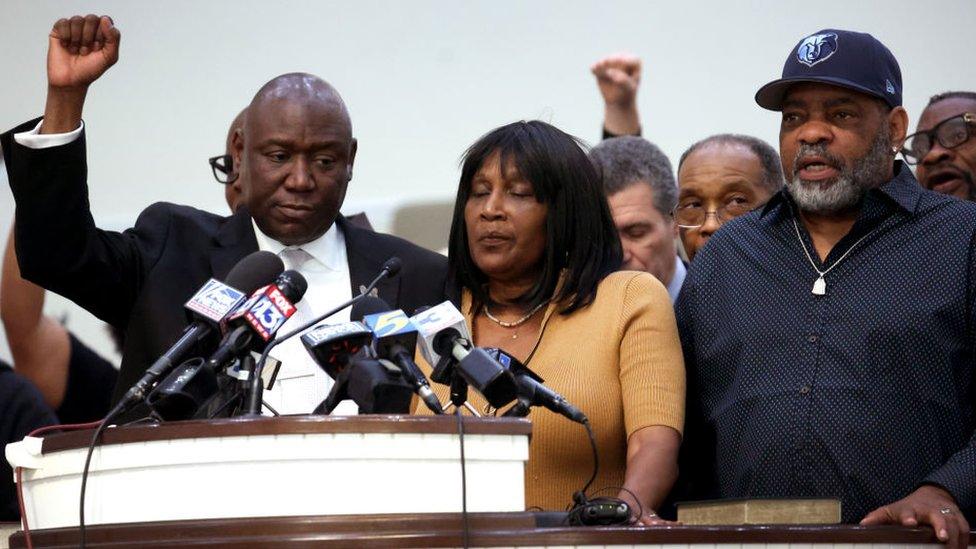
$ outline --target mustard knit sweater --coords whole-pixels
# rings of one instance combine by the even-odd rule
[[[610,275],[600,282],[595,300],[590,305],[567,316],[558,314],[554,305],[549,305],[543,320],[539,340],[527,366],[544,379],[547,386],[561,394],[586,414],[595,433],[600,463],[599,474],[591,488],[590,495],[603,488],[608,490],[598,495],[615,496],[624,482],[628,436],[641,428],[657,425],[672,427],[680,433],[683,427],[685,396],[685,372],[675,318],[669,296],[664,286],[649,274],[623,270]],[[571,501],[573,492],[582,488],[592,471],[592,453],[584,428],[544,408],[534,408],[529,417],[533,423],[529,460],[526,466],[526,508],[540,507],[545,510],[564,510]],[[462,310],[470,328],[472,324],[471,293],[463,291]],[[473,390],[469,394],[469,402],[482,413],[487,405],[484,399]],[[433,388],[443,403],[448,399],[448,388],[434,383]],[[430,375],[430,366],[419,360],[426,374]],[[429,413],[421,403],[415,413]]]

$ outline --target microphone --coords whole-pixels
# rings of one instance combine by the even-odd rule
[[[232,313],[226,321],[228,332],[221,342],[219,347],[208,360],[208,364],[215,371],[221,370],[246,351],[260,351],[281,327],[298,310],[294,305],[303,298],[308,286],[306,279],[296,270],[287,270],[280,274],[273,283],[255,291],[247,302]]]
[[[508,417],[523,417],[528,414],[530,406],[542,406],[575,422],[583,424],[588,423],[588,419],[581,411],[566,400],[563,396],[543,385],[544,380],[515,358],[498,348],[487,348],[486,352],[495,360],[514,374],[518,387],[518,403],[502,415]]]
[[[360,301],[373,290],[382,279],[395,277],[402,268],[402,261],[397,257],[391,257],[383,265],[379,273],[361,293],[335,308],[283,335],[272,339],[264,349],[255,367],[251,382],[247,407],[247,415],[258,415],[260,411],[263,388],[261,380],[261,373],[267,360],[268,355],[273,348],[282,342],[304,331],[345,308]]]
[[[160,357],[150,366],[140,380],[130,388],[108,416],[112,417],[127,410],[142,400],[156,381],[168,372],[177,364],[199,343],[210,336],[225,317],[243,303],[247,294],[270,282],[283,270],[283,263],[274,253],[259,250],[240,260],[227,275],[227,284],[211,278],[184,305],[192,320],[179,339]]]
[[[462,315],[449,300],[445,302],[417,314],[411,319],[422,337],[421,351],[431,364],[436,364],[431,377],[435,382],[451,385],[451,381],[459,373],[466,383],[482,394],[491,406],[499,408],[515,400],[518,391],[516,382],[512,373],[500,365],[483,350],[472,346],[469,332]]]
[[[302,342],[315,361],[332,379],[336,379],[351,363],[354,357],[366,355],[373,338],[372,332],[362,322],[346,322],[338,324],[317,326],[300,337]]]
[[[380,298],[368,296],[355,307],[362,309],[362,312],[373,311],[363,316],[363,322],[375,335],[375,350],[378,357],[391,360],[398,366],[405,380],[413,387],[413,391],[418,395],[428,408],[436,414],[442,414],[443,410],[426,377],[414,361],[413,357],[417,342],[418,330],[402,310],[391,310],[388,304]]]
[[[173,371],[149,394],[148,401],[153,410],[164,420],[178,420],[189,419],[211,398],[218,392],[217,373],[248,352],[261,350],[264,345],[297,310],[294,304],[300,301],[307,289],[307,282],[301,274],[292,269],[281,273],[273,283],[256,290],[248,300],[226,317],[225,323],[230,330],[221,342],[218,348],[205,363],[202,359],[188,361]]]

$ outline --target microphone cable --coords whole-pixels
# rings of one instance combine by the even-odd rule
[[[568,507],[568,512],[562,523],[576,526],[617,524],[628,521],[630,517],[628,504],[619,498],[607,497],[589,498],[586,494],[598,475],[598,451],[594,433],[588,420],[582,423],[586,430],[590,443],[593,456],[593,470],[591,476],[582,489],[573,494],[573,502]],[[612,509],[622,512],[626,510],[626,518],[622,521],[615,518],[607,522],[604,517],[597,516],[595,521],[592,515],[599,510]],[[639,516],[643,516],[642,504],[635,494],[628,489],[620,487],[634,498],[640,510]],[[596,494],[611,488],[607,487],[597,491]]]
[[[470,533],[467,506],[466,471],[465,451],[464,442],[464,430],[461,412],[461,408],[456,406],[455,409],[457,421],[460,446],[460,456],[461,474],[462,482],[461,486],[462,490],[462,548],[468,549],[470,545],[469,540]]]
[[[21,517],[21,521],[27,549],[33,549],[33,547],[23,494],[23,488],[22,475],[23,467],[16,467],[15,471],[17,490],[18,505]],[[99,425],[100,421],[78,424],[64,424],[52,425],[38,428],[28,433],[27,437],[33,437],[46,432],[55,430],[68,431],[90,429]]]

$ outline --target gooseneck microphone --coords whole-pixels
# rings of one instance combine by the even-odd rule
[[[391,257],[383,265],[379,273],[361,293],[333,309],[290,331],[279,337],[277,336],[266,345],[252,373],[251,382],[246,409],[247,415],[259,415],[262,401],[263,389],[261,374],[270,352],[273,348],[282,342],[301,333],[325,319],[358,302],[368,295],[379,283],[382,279],[395,277],[402,268],[402,261],[397,257]]]
[[[128,390],[107,417],[114,417],[142,401],[155,382],[179,364],[196,345],[213,334],[221,321],[244,302],[248,294],[273,281],[283,270],[283,263],[275,254],[265,251],[257,251],[240,260],[227,275],[226,284],[211,278],[184,304],[192,321],[177,341],[149,367],[141,379]]]

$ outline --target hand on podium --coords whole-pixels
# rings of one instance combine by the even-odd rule
[[[913,527],[923,524],[928,524],[933,528],[938,539],[951,548],[965,549],[968,545],[969,525],[950,493],[939,487],[931,485],[924,485],[902,499],[874,510],[863,518],[860,525],[899,524],[905,526]]]

